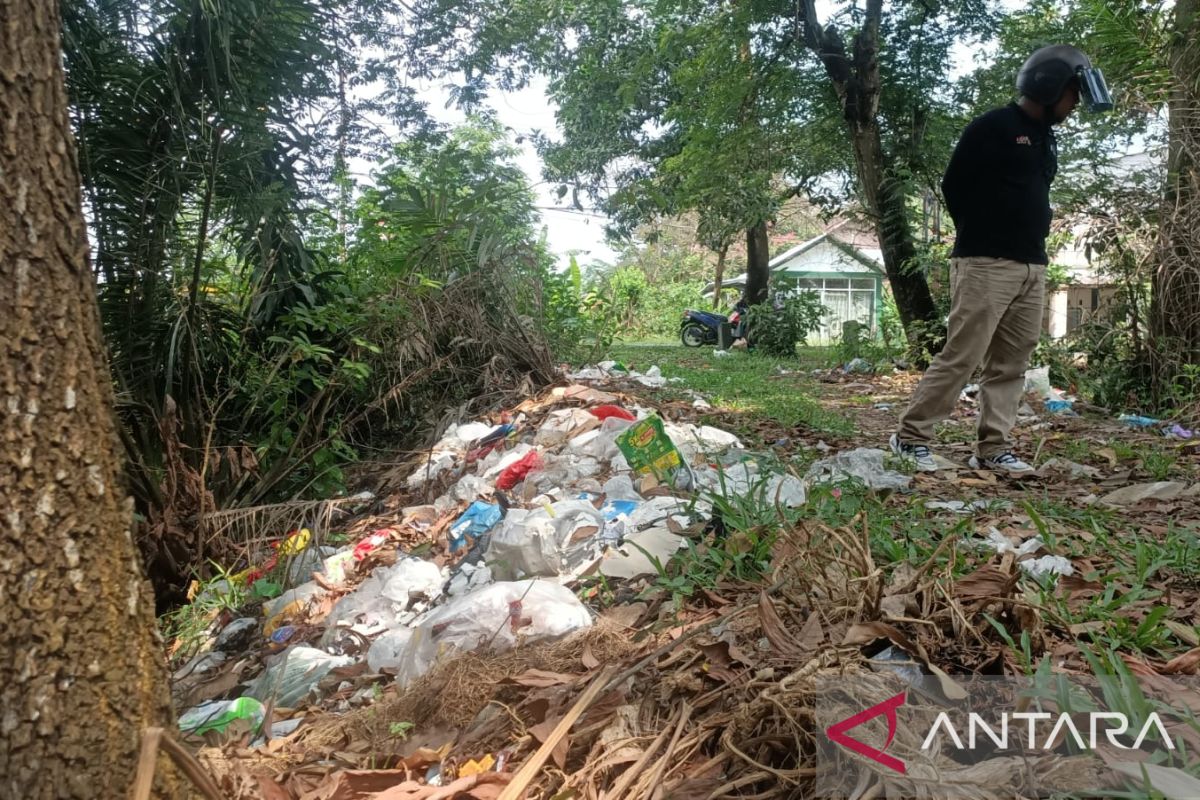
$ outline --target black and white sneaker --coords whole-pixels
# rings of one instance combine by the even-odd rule
[[[929,447],[923,444],[910,444],[901,442],[897,434],[892,434],[889,441],[889,445],[893,453],[902,458],[913,462],[918,471],[933,472],[940,470]]]
[[[969,466],[973,469],[987,469],[1002,472],[1013,475],[1033,473],[1035,471],[1033,467],[1018,458],[1008,451],[988,457],[972,456],[969,461]]]

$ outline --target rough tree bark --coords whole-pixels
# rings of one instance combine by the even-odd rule
[[[1197,43],[1200,27],[1197,0],[1178,0],[1175,6],[1175,35],[1170,55],[1172,89],[1168,105],[1168,173],[1158,251],[1158,265],[1152,281],[1152,301],[1149,315],[1156,359],[1154,374],[1156,387],[1163,400],[1172,389],[1181,363],[1200,363],[1200,128],[1200,47]]]
[[[814,0],[804,0],[803,21],[805,44],[820,59],[840,101],[845,122],[852,141],[857,174],[864,203],[873,220],[883,257],[886,272],[906,334],[915,346],[940,338],[942,326],[928,283],[922,273],[904,269],[916,254],[916,245],[907,217],[903,186],[890,171],[882,146],[878,117],[881,84],[878,59],[879,29],[882,12],[882,0],[868,0],[862,29],[854,36],[851,55],[835,28],[823,28],[817,18]]]
[[[769,288],[769,245],[767,225],[763,220],[747,230],[747,278],[744,295],[747,304],[753,306],[766,301]]]
[[[134,776],[141,735],[147,726],[167,726],[171,716],[161,644],[156,632],[152,600],[131,535],[132,507],[122,486],[111,384],[100,335],[94,280],[88,261],[77,164],[68,124],[59,42],[59,6],[55,0],[0,0],[0,431],[0,592],[6,607],[0,626],[0,798],[126,798]],[[161,756],[155,797],[187,796],[175,772]]]
[[[713,306],[715,310],[720,311],[721,301],[721,295],[724,273],[725,264],[728,251],[728,245],[724,245],[717,251],[717,260],[715,268],[715,273],[713,293]]]

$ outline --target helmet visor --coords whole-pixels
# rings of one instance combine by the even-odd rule
[[[1081,92],[1090,112],[1099,112],[1111,110],[1114,106],[1112,98],[1104,78],[1100,70],[1095,68],[1081,68],[1077,71]]]

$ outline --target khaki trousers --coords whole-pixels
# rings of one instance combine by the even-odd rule
[[[981,457],[994,456],[1012,448],[1011,432],[1022,398],[1027,362],[1040,337],[1044,307],[1045,265],[1024,263],[1000,258],[972,257],[951,259],[950,275],[952,303],[946,344],[922,378],[906,410],[899,419],[898,437],[903,443],[928,444],[933,441],[935,425],[948,417],[977,366],[983,364],[983,373],[980,383],[977,455]]]

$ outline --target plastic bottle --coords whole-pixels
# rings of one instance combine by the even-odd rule
[[[1142,416],[1126,414],[1121,414],[1117,420],[1130,427],[1137,428],[1141,428],[1150,427],[1159,423],[1159,420],[1153,418]]]

